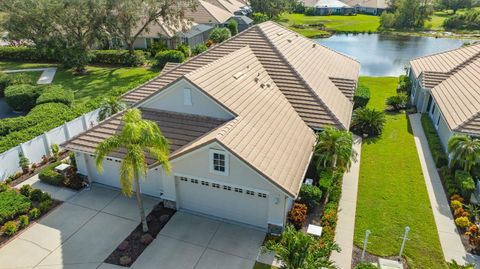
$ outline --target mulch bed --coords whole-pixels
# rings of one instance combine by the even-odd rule
[[[114,250],[104,262],[125,267],[132,265],[148,246],[157,236],[160,231],[166,224],[170,218],[177,212],[173,209],[165,208],[163,202],[157,205],[147,217],[147,221],[149,229],[149,232],[145,234],[142,230],[142,224],[140,223],[132,233],[124,239],[122,243]]]
[[[393,260],[397,260],[398,262],[398,256],[395,256],[383,257],[372,254],[367,251],[366,251],[365,255],[364,262],[373,263],[378,263],[378,258],[383,258]],[[362,249],[357,247],[358,246],[353,246],[352,261],[352,268],[355,268],[356,265],[360,263],[361,259]],[[404,269],[409,269],[409,267],[405,259],[402,257],[401,261]]]
[[[34,225],[39,222],[39,221],[45,217],[56,208],[62,204],[64,202],[56,200],[52,199],[52,207],[46,212],[42,214],[41,215],[38,219],[34,220],[30,220],[30,224],[25,227],[18,230],[18,232],[11,236],[7,236],[3,234],[0,234],[0,248],[19,236],[30,227]]]

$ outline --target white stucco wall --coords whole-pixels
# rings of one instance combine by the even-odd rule
[[[224,119],[231,119],[233,115],[230,113],[215,101],[206,95],[186,80],[180,80],[155,96],[140,105],[142,107],[153,109],[162,110],[207,116]],[[184,105],[184,89],[191,89],[191,105]]]
[[[446,149],[447,147],[449,138],[453,135],[453,133],[448,126],[444,118],[441,114],[440,110],[434,101],[432,101],[432,107],[434,103],[436,107],[434,112],[433,115],[429,113],[430,118],[431,118],[434,125],[437,129],[437,132],[441,141],[443,148]],[[438,121],[438,126],[437,124]]]
[[[134,42],[134,45],[133,43],[134,48],[139,49],[147,49],[147,45],[146,38],[142,37],[137,38]]]

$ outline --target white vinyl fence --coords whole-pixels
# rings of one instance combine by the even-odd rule
[[[19,165],[19,154],[22,153],[28,158],[31,163],[38,163],[42,161],[42,156],[50,154],[50,147],[53,143],[59,145],[73,137],[89,129],[97,124],[98,109],[81,116],[56,128],[44,133],[43,135],[38,136],[7,151],[0,154],[0,182],[4,180],[11,175],[21,171],[21,167]]]

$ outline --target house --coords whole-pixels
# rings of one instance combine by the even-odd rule
[[[249,6],[246,5],[246,4],[236,0],[203,0],[222,9],[232,14],[233,14],[238,11],[248,11],[244,8]],[[246,14],[241,14],[244,15],[248,15]]]
[[[381,13],[389,8],[389,4],[388,0],[340,0],[344,3],[354,8],[356,13],[360,13],[374,15],[381,15]]]
[[[186,12],[185,16],[198,24],[206,24],[214,26],[218,26],[225,23],[233,16],[233,12],[228,11],[213,4],[207,1],[199,0],[197,6],[195,10],[190,10]]]
[[[433,121],[443,145],[446,148],[449,139],[453,134],[458,133],[480,137],[480,43],[468,46],[445,52],[423,57],[417,58],[410,62],[409,76],[412,82],[411,104],[416,106],[418,111],[422,113],[427,113]]]
[[[285,226],[287,213],[297,197],[312,156],[316,138],[315,132],[327,126],[334,126],[348,131],[353,105],[353,94],[357,84],[360,66],[358,62],[272,22],[267,22],[253,26],[236,36],[181,64],[168,65],[168,69],[156,78],[122,96],[124,101],[141,110],[144,118],[155,121],[171,144],[170,160],[172,168],[171,173],[166,173],[151,159],[147,159],[149,169],[146,180],[142,182],[142,193],[163,199],[166,205],[177,209],[206,215],[251,226],[274,233],[279,233]],[[121,129],[121,114],[117,114],[89,130],[73,138],[61,146],[75,153],[79,173],[87,176],[90,181],[119,188],[119,166],[125,150],[120,148],[104,159],[104,174],[98,173],[95,167],[95,148],[104,139]]]
[[[242,15],[235,15],[231,17],[229,21],[231,20],[235,20],[237,22],[238,26],[238,31],[241,32],[247,29],[252,26],[253,26],[254,22],[252,19],[246,16]],[[226,27],[228,26],[228,22],[223,26]]]
[[[355,13],[355,9],[344,3],[338,0],[319,0],[315,5],[315,11],[317,15],[340,15],[351,14]]]

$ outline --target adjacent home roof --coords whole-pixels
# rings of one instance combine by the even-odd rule
[[[204,146],[213,143],[218,143],[285,192],[292,196],[297,196],[305,171],[309,164],[316,138],[314,132],[305,123],[279,89],[251,48],[246,46],[204,66],[191,71],[179,78],[187,80],[214,100],[235,114],[234,118],[228,121],[206,117],[162,111],[143,110],[144,118],[156,121],[162,131],[172,144],[171,160]],[[64,147],[73,150],[92,153],[100,142],[122,128],[118,115],[66,143]],[[121,159],[126,150],[120,149],[110,155]],[[148,159],[149,164],[153,165],[153,159]]]
[[[413,71],[425,87],[431,89],[431,94],[438,106],[451,130],[461,132],[480,135],[480,43],[458,49],[432,55],[415,59],[410,62]]]
[[[232,14],[236,11],[240,10],[240,8],[246,5],[236,0],[203,0],[218,7]]]
[[[357,6],[360,7],[375,8],[382,9],[386,9],[389,7],[389,3],[388,0],[343,0],[341,1],[348,5],[353,7]]]
[[[224,23],[230,19],[234,15],[231,13],[206,1],[199,0],[197,6],[194,10],[190,10],[185,13],[186,17],[191,19],[199,24],[220,24]]]
[[[199,24],[197,25],[193,25],[188,31],[184,32],[180,32],[178,35],[181,37],[187,38],[191,38],[199,35],[205,33],[209,33],[214,27],[210,25],[204,24]]]
[[[162,19],[158,19],[150,24],[146,29],[144,29],[140,36],[146,38],[157,38],[160,36],[171,38],[175,36],[179,31],[186,30],[181,27],[167,24]],[[186,29],[187,30],[191,27],[196,25],[197,24],[187,20],[184,20],[182,24]],[[141,28],[140,24],[135,31],[133,32],[135,32],[141,29]]]
[[[250,18],[248,16],[240,15],[235,15],[230,18],[236,20],[239,25],[249,25],[253,24],[254,21]]]
[[[255,54],[272,79],[296,111],[309,126],[316,129],[320,129],[326,126],[333,126],[348,130],[353,106],[352,97],[356,87],[360,66],[358,62],[349,57],[334,51],[277,24],[272,22],[266,22],[252,27],[232,38],[218,45],[180,65],[169,72],[163,73],[155,79],[125,94],[122,99],[130,103],[136,103],[154,94],[172,82],[192,71],[207,65],[227,55],[248,45]],[[236,59],[235,64],[243,59]]]
[[[342,8],[351,7],[346,4],[338,0],[318,0],[318,1],[315,6],[317,8]]]

